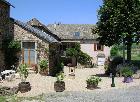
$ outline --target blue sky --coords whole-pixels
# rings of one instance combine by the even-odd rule
[[[102,0],[6,0],[9,1],[13,6],[14,4],[15,8],[11,8],[11,17],[25,22],[33,18],[37,18],[39,20],[43,23],[48,24],[58,22],[60,22],[64,24],[96,24],[97,20],[97,11],[102,4]]]

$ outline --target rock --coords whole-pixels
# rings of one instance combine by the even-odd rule
[[[18,87],[12,87],[14,88],[6,87],[0,87],[0,96],[3,95],[1,96],[9,95],[13,95],[18,93]]]
[[[140,77],[140,70],[138,70],[133,76],[134,79],[139,79]]]
[[[17,86],[12,88],[11,87],[11,91],[13,94],[17,94],[19,90],[19,87]]]

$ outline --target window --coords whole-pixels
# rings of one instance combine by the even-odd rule
[[[23,55],[22,59],[22,63],[25,63],[29,65],[34,64],[36,63],[35,58],[36,60],[36,56],[35,53],[36,55],[35,51],[36,53],[35,46],[35,42],[22,42],[22,50],[23,48],[22,53],[22,57]]]
[[[80,32],[75,32],[74,35],[76,37],[80,37]]]
[[[103,45],[98,44],[100,43],[95,43],[94,46],[94,51],[103,51],[104,47],[103,49]]]

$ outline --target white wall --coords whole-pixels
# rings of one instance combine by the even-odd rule
[[[104,53],[106,58],[109,56],[110,56],[110,48],[106,46],[104,46],[104,50],[102,51],[94,51],[94,43],[98,43],[94,41],[87,41],[89,42],[86,41],[84,42],[83,42],[79,45],[81,45],[81,50],[89,55],[93,58],[93,62],[96,63],[97,63],[97,57],[98,53]]]

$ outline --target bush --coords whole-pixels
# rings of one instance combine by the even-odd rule
[[[3,39],[2,47],[4,52],[5,57],[4,62],[5,60],[6,69],[11,69],[12,64],[13,65],[17,67],[19,64],[19,56],[16,54],[19,53],[21,50],[21,46],[19,45],[21,45],[19,41],[15,40],[13,40],[10,38],[5,38],[7,39]]]
[[[20,74],[21,78],[21,81],[24,82],[25,82],[28,76],[28,72],[27,65],[25,64],[20,64],[19,69]]]
[[[132,77],[132,76],[134,73],[134,71],[128,67],[123,67],[120,72],[121,72],[121,74],[125,77]]]
[[[39,62],[40,68],[40,70],[44,70],[48,68],[48,61],[44,59]]]
[[[77,57],[78,55],[78,51],[74,48],[67,48],[66,51],[66,55],[70,57]]]
[[[62,82],[64,79],[64,74],[65,73],[61,72],[56,75],[57,79],[57,82]]]
[[[117,71],[117,65],[124,63],[123,62],[123,58],[119,56],[115,57],[114,57],[112,61],[108,64],[108,67],[105,72],[108,76],[111,72],[113,75],[116,75]]]
[[[62,62],[60,58],[59,61],[55,63],[55,65],[53,69],[52,70],[52,74],[51,75],[55,77],[61,72],[63,72],[64,66],[63,60]]]
[[[117,69],[116,70],[118,75],[119,73],[121,77],[122,74],[122,70],[128,68],[134,72],[132,73],[136,73],[136,72],[138,69],[138,67],[133,65],[134,64],[123,63],[125,64],[121,64],[117,65]]]
[[[94,75],[91,76],[86,80],[87,84],[93,84],[97,86],[98,84],[101,80],[101,78],[97,76],[92,76]]]
[[[88,54],[81,51],[79,53],[78,59],[78,63],[82,64],[80,65],[85,65],[89,63],[90,61],[91,63],[92,56],[91,58]]]

